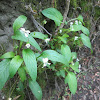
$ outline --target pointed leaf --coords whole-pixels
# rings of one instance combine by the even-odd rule
[[[43,40],[47,38],[47,36],[40,32],[33,32],[31,33],[30,33],[32,37],[36,38],[43,39]]]
[[[17,30],[15,35],[11,37],[13,38],[12,39],[20,40],[21,41],[28,42],[28,40],[30,44],[40,51],[41,51],[41,48],[40,47],[33,37],[29,34],[27,39],[27,37],[25,37],[24,32],[23,32],[19,30]]]
[[[13,52],[8,52],[4,54],[0,57],[0,59],[9,58],[13,58],[15,55],[15,53]]]
[[[18,55],[16,56],[11,60],[10,65],[10,69],[9,70],[11,79],[14,75],[15,75],[18,69],[21,65],[23,61],[23,59]]]
[[[62,15],[57,9],[53,8],[46,8],[48,9],[44,9],[42,12],[42,14],[50,19],[54,20],[57,26],[59,26],[60,25],[62,20],[63,20],[63,16]]]
[[[22,52],[24,61],[27,69],[29,73],[29,74],[34,82],[35,80],[36,82],[37,72],[37,65],[36,58],[33,51],[30,49],[24,49]]]
[[[66,76],[64,81],[66,85],[68,82],[68,77]]]
[[[89,31],[86,27],[82,26],[82,29],[81,29],[84,34],[89,35]]]
[[[9,71],[10,63],[10,59],[4,59],[4,60],[0,62],[0,91],[2,89],[6,82],[9,76]]]
[[[83,21],[83,19],[82,15],[79,15],[77,19],[81,21],[82,23]]]
[[[68,66],[69,66],[68,62],[64,56],[53,50],[45,50],[41,55],[42,57],[47,58],[50,60],[60,62]]]
[[[29,86],[32,92],[37,99],[38,100],[42,100],[42,92],[41,88],[37,82],[35,81],[36,82],[32,81],[29,81]]]
[[[91,46],[90,40],[89,37],[83,34],[79,35],[81,36],[82,41],[84,45],[91,49],[92,49]]]
[[[72,55],[72,59],[76,59],[77,57],[77,53],[76,52],[72,52],[71,57]]]
[[[67,60],[69,62],[71,58],[71,51],[68,45],[61,45],[61,52],[62,54]]]
[[[18,73],[22,82],[24,82],[26,79],[26,75],[24,67],[20,67],[18,70]]]
[[[82,25],[72,25],[70,28],[71,31],[80,31],[82,29]]]
[[[79,62],[75,62],[75,64],[70,66],[74,71],[79,72],[79,68],[78,70],[79,66]]]
[[[71,92],[73,94],[75,94],[77,89],[77,80],[75,74],[72,72],[68,72],[67,76],[66,77],[68,78],[66,78]]]
[[[60,70],[60,75],[65,78],[65,70],[61,69],[63,70]]]
[[[22,27],[25,22],[26,22],[27,18],[26,16],[22,15],[21,15],[14,21],[13,26],[14,33],[21,27]]]

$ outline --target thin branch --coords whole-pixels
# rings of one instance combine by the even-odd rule
[[[49,35],[50,35],[50,40],[52,36],[52,34],[47,31],[40,23],[36,21],[33,15],[36,13],[32,9],[31,5],[27,5],[24,7],[27,9],[31,12],[31,18],[33,23],[33,22],[37,29],[38,29],[39,32],[43,32],[43,30]],[[42,30],[42,29],[44,29]]]
[[[70,4],[70,0],[66,0],[66,6],[65,11],[63,17],[63,24],[62,22],[61,26],[59,26],[55,32],[55,35],[57,35],[57,33],[59,30],[60,29],[64,27],[64,22],[66,21],[69,9]]]

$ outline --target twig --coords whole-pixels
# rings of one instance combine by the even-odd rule
[[[43,32],[43,30],[49,35],[50,35],[50,40],[52,36],[52,34],[50,33],[39,23],[35,19],[33,15],[36,13],[32,9],[31,5],[27,5],[24,7],[27,9],[31,12],[31,18],[35,26],[35,25],[39,32]],[[42,29],[44,29],[42,30]]]
[[[70,4],[70,0],[66,0],[66,6],[65,11],[63,17],[63,24],[62,22],[61,26],[59,26],[55,32],[55,35],[57,35],[57,33],[59,30],[60,29],[64,27],[64,22],[66,21],[69,9]]]

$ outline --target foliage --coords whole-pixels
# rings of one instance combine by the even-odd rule
[[[8,52],[1,56],[0,59],[4,59],[4,60],[0,62],[0,74],[1,72],[0,79],[0,88],[1,90],[8,79],[8,77],[11,78],[18,72],[18,74],[22,83],[23,83],[27,80],[29,82],[29,86],[32,92],[37,99],[38,100],[42,100],[42,90],[38,83],[37,82],[37,74],[38,68],[40,69],[39,71],[41,74],[42,69],[46,70],[45,68],[51,69],[55,72],[57,76],[65,78],[65,84],[69,83],[68,84],[69,88],[72,94],[75,94],[77,89],[77,84],[76,73],[73,72],[78,72],[79,74],[79,65],[80,67],[79,61],[77,57],[77,53],[76,52],[72,52],[72,50],[71,46],[75,46],[79,45],[79,46],[83,44],[92,50],[92,49],[89,37],[89,30],[85,27],[83,25],[83,18],[80,14],[77,18],[64,22],[66,24],[64,25],[69,25],[70,22],[70,26],[67,30],[63,28],[59,30],[58,34],[51,39],[47,38],[47,35],[44,34],[39,32],[31,32],[22,28],[23,25],[26,21],[26,16],[22,15],[15,20],[15,21],[13,25],[14,34],[12,37],[12,39],[19,41],[21,45],[18,46],[19,50],[23,50],[22,51],[21,53]],[[44,10],[43,9],[42,14],[45,16],[49,18],[54,21],[57,26],[60,26],[61,22],[62,24],[63,17],[62,15],[57,9],[53,8],[48,8]],[[49,45],[49,50],[44,50],[44,51],[40,48],[43,48],[38,44],[34,38],[42,39],[42,40],[46,42],[46,45]],[[30,49],[30,45],[31,46],[35,47],[34,51]],[[25,42],[27,44],[26,45],[21,43]],[[26,47],[23,46],[25,45]],[[28,74],[28,78],[27,76]]]

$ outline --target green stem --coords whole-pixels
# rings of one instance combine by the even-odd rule
[[[77,19],[78,18],[73,18],[75,19],[72,19],[68,21],[67,22],[67,23]]]

